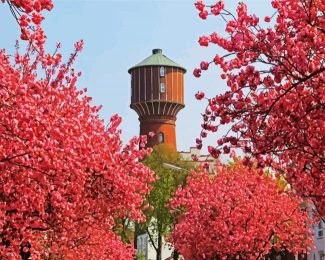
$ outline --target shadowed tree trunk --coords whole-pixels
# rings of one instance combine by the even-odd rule
[[[161,260],[162,258],[162,236],[160,232],[158,234],[158,243],[156,253],[157,253],[156,258],[156,260]]]
[[[137,222],[135,222],[134,238],[133,242],[134,244],[134,249],[137,249],[137,238],[139,230],[139,226]],[[136,260],[136,255],[134,259]]]

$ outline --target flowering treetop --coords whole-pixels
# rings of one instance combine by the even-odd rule
[[[216,170],[217,176],[211,176],[204,172],[192,174],[187,180],[186,187],[178,189],[170,204],[170,208],[175,212],[181,212],[172,235],[172,240],[175,244],[176,249],[187,259],[261,259],[270,252],[272,247],[278,250],[287,250],[296,254],[309,251],[313,243],[311,232],[308,225],[308,215],[301,206],[301,202],[295,194],[289,190],[279,189],[277,182],[265,174],[261,174],[258,170],[244,166],[242,162],[238,160],[232,166],[219,165]]]
[[[202,140],[209,131],[216,132],[220,125],[231,125],[228,134],[217,140],[217,145],[209,147],[209,151],[213,157],[218,157],[220,153],[230,153],[232,149],[240,147],[247,155],[251,155],[257,159],[260,167],[268,166],[285,175],[287,180],[299,194],[314,201],[320,214],[325,216],[325,206],[324,139],[325,127],[324,104],[325,90],[324,86],[325,74],[324,58],[325,22],[324,16],[325,8],[322,0],[273,0],[272,3],[275,13],[263,19],[266,24],[270,23],[266,28],[255,14],[249,14],[245,3],[239,3],[235,15],[228,11],[223,1],[218,1],[215,5],[208,6],[202,1],[197,1],[195,5],[202,19],[206,19],[210,15],[218,15],[226,21],[225,30],[227,37],[223,37],[216,32],[200,37],[199,44],[206,47],[212,45],[218,46],[225,54],[216,54],[211,62],[203,61],[193,73],[197,77],[213,63],[222,69],[221,78],[225,80],[229,90],[222,94],[209,98],[207,107],[203,119],[203,128],[201,136],[197,141],[198,148],[202,147]],[[204,93],[200,92],[196,95],[196,99],[204,99]]]

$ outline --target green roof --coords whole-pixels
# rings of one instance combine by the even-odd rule
[[[150,66],[163,66],[176,67],[181,69],[185,71],[186,73],[186,69],[173,61],[164,55],[162,54],[162,50],[160,49],[153,49],[152,51],[152,55],[148,57],[141,62],[130,68],[128,71],[130,73],[131,70],[139,67]]]

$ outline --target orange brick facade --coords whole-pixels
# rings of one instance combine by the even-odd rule
[[[165,143],[171,147],[176,151],[177,148],[176,143],[176,118],[158,117],[150,117],[152,118],[147,118],[140,120],[140,135],[148,135],[150,131],[156,134],[152,137],[148,136],[148,141],[147,146],[152,147],[157,144],[161,143]]]

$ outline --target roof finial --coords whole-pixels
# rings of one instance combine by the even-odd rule
[[[156,48],[158,49],[153,49],[152,52],[152,54],[158,54],[158,53],[162,54],[162,49]]]

